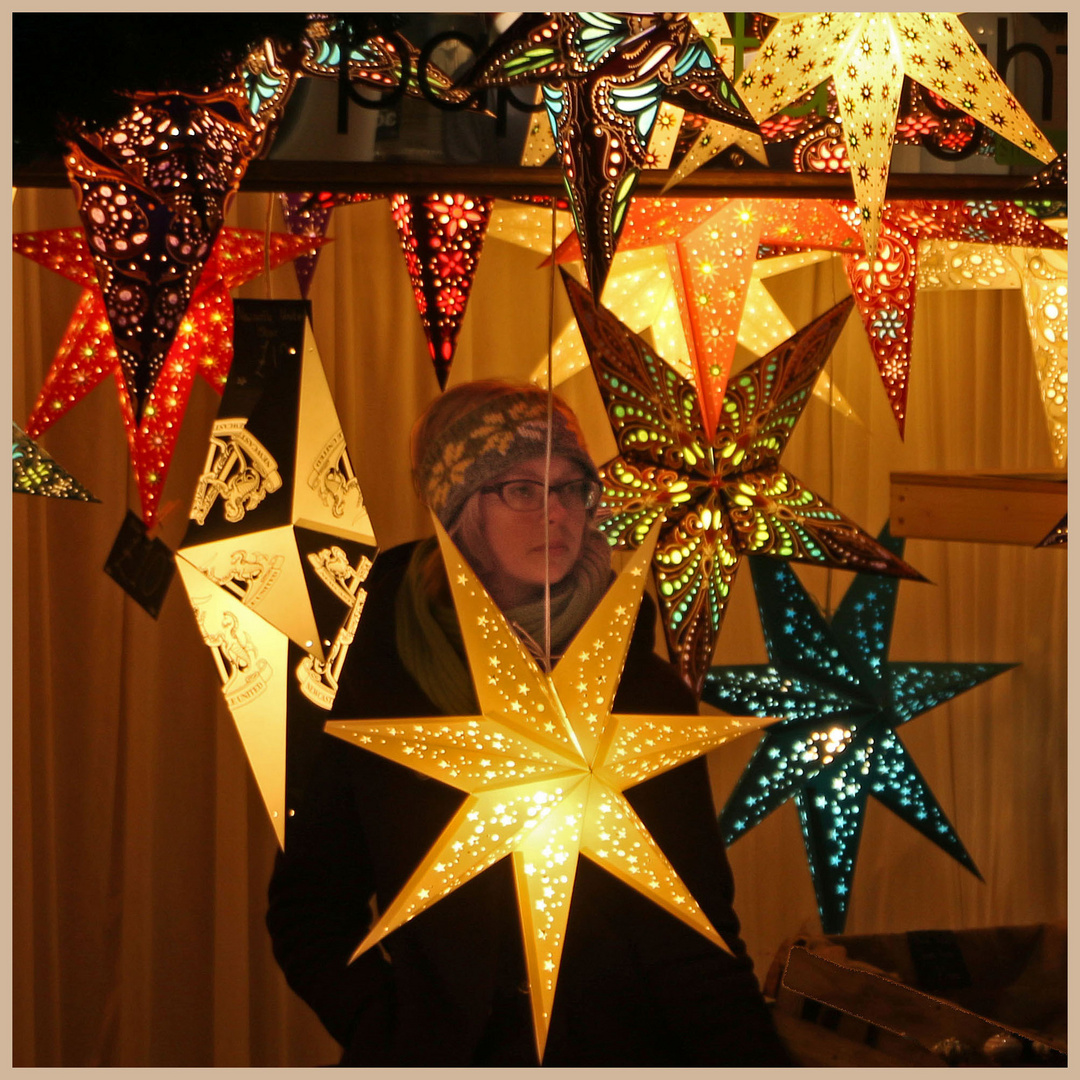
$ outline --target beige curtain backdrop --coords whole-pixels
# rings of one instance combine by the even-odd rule
[[[13,1064],[43,1066],[294,1066],[332,1063],[338,1048],[286,986],[272,958],[262,916],[276,842],[180,582],[174,580],[157,621],[128,599],[102,568],[127,508],[138,506],[111,379],[55,424],[41,444],[103,501],[98,505],[13,496]],[[912,540],[905,555],[935,583],[900,586],[892,660],[1019,661],[1022,666],[909,723],[900,734],[983,874],[982,883],[872,800],[866,820],[847,928],[853,934],[1062,920],[1066,911],[1066,557],[1064,551]],[[846,420],[812,400],[784,456],[787,467],[875,534],[887,518],[891,469],[1050,469],[1052,461],[1019,292],[948,292],[918,296],[906,443],[899,439],[861,327],[854,313],[829,364],[836,384],[859,415]],[[386,202],[377,201],[336,210],[312,291],[315,335],[380,542],[387,547],[431,530],[408,482],[406,437],[413,418],[438,391]],[[534,251],[488,239],[452,371],[452,382],[493,375],[524,379],[546,353],[551,278]],[[794,807],[790,802],[731,847],[739,915],[760,976],[783,939],[817,927],[815,903]],[[13,420],[24,425],[78,297],[78,288],[20,256],[14,256]],[[192,395],[165,492],[159,536],[176,549],[219,398],[199,379]],[[828,266],[797,271],[770,285],[797,326],[848,293],[842,272]],[[739,573],[716,657],[722,664],[766,659],[748,570]],[[13,205],[16,231],[77,225],[71,193],[20,190]],[[603,462],[614,446],[589,372],[564,385],[565,396],[583,416],[593,455]],[[722,805],[752,749],[751,739],[710,755],[717,805]],[[274,196],[244,195],[230,212],[231,225],[283,228]],[[295,272],[287,266],[239,290],[244,297],[296,297]],[[835,608],[851,575],[799,569],[820,603]],[[555,286],[555,330],[569,321],[569,305]]]

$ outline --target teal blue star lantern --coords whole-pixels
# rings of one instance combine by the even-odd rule
[[[872,795],[981,879],[977,868],[895,731],[913,718],[1016,665],[888,662],[898,579],[859,573],[829,623],[786,562],[754,556],[750,563],[770,664],[715,667],[706,675],[703,699],[726,712],[783,718],[767,729],[718,819],[726,843],[732,843],[794,795],[796,802],[822,924],[825,933],[843,933],[867,800]],[[904,540],[891,537],[886,526],[878,540],[901,557]]]

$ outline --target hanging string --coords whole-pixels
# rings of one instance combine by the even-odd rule
[[[553,195],[551,203],[551,251],[549,281],[548,326],[548,343],[546,369],[547,383],[547,413],[543,504],[545,569],[544,582],[544,664],[546,673],[550,675],[552,669],[551,654],[550,539],[549,503],[550,495],[550,477],[553,430],[553,355],[555,276],[556,223],[557,218],[556,201]]]
[[[273,299],[272,283],[270,274],[271,270],[270,252],[271,242],[271,222],[273,207],[274,193],[268,193],[265,223],[264,264],[264,270],[266,282],[267,299]]]
[[[835,474],[834,399],[835,382],[833,360],[834,349],[830,352],[826,365],[829,382],[829,402],[827,424],[828,464],[828,500],[831,505],[835,505],[834,478]],[[826,570],[825,609],[826,621],[830,623],[833,615],[832,597],[833,569],[830,565]],[[830,258],[828,262],[830,273],[831,306],[835,306],[837,302],[834,260]]]

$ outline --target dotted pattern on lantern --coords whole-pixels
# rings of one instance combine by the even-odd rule
[[[649,142],[663,101],[742,128],[752,128],[752,120],[716,60],[688,18],[651,15],[569,12],[518,18],[478,63],[474,79],[477,86],[510,86],[525,82],[540,82],[576,224],[588,280],[597,295],[601,294],[623,225],[628,203],[640,169],[650,164]],[[660,152],[653,152],[650,163],[659,164]]]
[[[916,294],[923,240],[941,240],[992,245],[1064,247],[1066,243],[1058,233],[1012,202],[984,200],[915,200],[886,203],[879,241],[873,258],[844,255],[845,271],[857,303],[873,355],[902,437],[906,418],[906,401]],[[851,214],[853,210],[840,204],[841,212]],[[993,258],[993,250],[986,248],[987,257]]]
[[[851,163],[851,175],[868,250],[875,250],[904,74],[1045,162],[1057,155],[1021,107],[955,15],[939,13],[839,13],[787,14],[781,16],[738,83],[744,102],[759,122],[832,76],[843,132]]]
[[[919,243],[916,282],[918,290],[961,289],[1005,289],[1020,288],[1020,275],[1007,248],[1001,245],[977,245],[952,241],[927,240]]]
[[[605,467],[601,528],[609,540],[626,547],[639,543],[643,525],[665,515],[653,562],[669,651],[688,684],[698,691],[711,660],[733,577],[747,543],[779,558],[797,558],[821,564],[910,576],[918,574],[780,468],[779,458],[850,310],[852,300],[842,302],[772,352],[749,366],[730,382],[714,442],[705,438],[694,390],[571,279],[566,283],[621,455]],[[686,487],[675,490],[673,477],[643,472],[650,467],[670,470]]]
[[[703,698],[718,708],[784,718],[768,727],[720,815],[721,831],[729,844],[795,795],[822,921],[834,932],[842,932],[868,794],[873,795],[973,872],[977,871],[893,729],[1007,669],[1010,665],[888,662],[898,582],[861,573],[853,581],[832,620],[828,621],[788,565],[757,558],[751,564],[770,664],[712,668],[706,679]],[[878,539],[899,557],[904,544],[884,531]]]
[[[652,542],[638,550],[570,645],[550,678],[543,674],[444,533],[437,527],[482,715],[474,717],[328,722],[327,732],[469,792],[469,796],[400,893],[357,950],[358,954],[508,853],[513,853],[538,1044],[542,1055],[561,954],[579,848],[618,877],[716,942],[724,945],[620,792],[636,780],[708,751],[747,728],[745,720],[729,717],[623,717],[610,712],[641,600]],[[636,768],[632,747],[654,725],[669,751]]]
[[[445,388],[473,280],[478,264],[494,200],[490,198],[460,194],[446,194],[420,198],[397,193],[390,198],[391,214],[398,231],[410,278],[440,387]]]
[[[1057,467],[1064,467],[1067,461],[1068,321],[1068,275],[1067,260],[1063,253],[1051,250],[1041,251],[1026,250],[1019,256],[1022,260],[1021,282],[1042,399],[1046,412],[1053,456]]]
[[[223,220],[225,198],[235,190],[250,158],[257,154],[274,115],[272,109],[255,118],[250,113],[240,74],[220,90],[196,95],[138,93],[129,112],[110,128],[98,132],[80,131],[71,138],[65,162],[78,202],[127,389],[138,413],[157,376]]]
[[[147,397],[141,420],[137,424],[102,298],[97,289],[90,254],[81,229],[66,229],[14,235],[13,249],[53,271],[89,288],[81,295],[27,423],[27,432],[36,438],[112,372],[116,374],[123,421],[140,498],[142,520],[149,527],[153,525],[196,370],[220,394],[225,384],[233,354],[233,308],[229,290],[263,273],[268,263],[273,269],[323,241],[272,233],[268,252],[266,234],[256,230],[222,229],[204,268],[187,309],[178,326],[161,374]]]
[[[13,422],[13,491],[50,497],[94,502],[98,500]]]

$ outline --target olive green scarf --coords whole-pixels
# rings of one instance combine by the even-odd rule
[[[446,715],[476,715],[479,707],[468,668],[458,619],[453,606],[431,599],[424,587],[421,569],[438,542],[432,538],[419,543],[415,548],[396,599],[396,646],[404,666],[431,701]],[[611,579],[610,548],[596,528],[586,531],[581,557],[571,574],[550,592],[552,661],[558,658],[604,594]],[[527,648],[539,659],[543,654],[545,609],[543,598],[507,610],[504,614]]]

